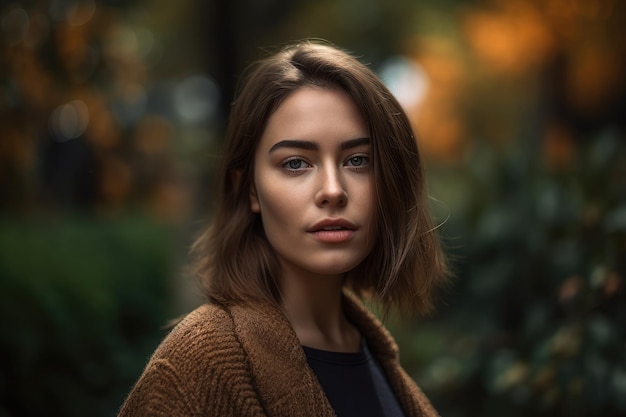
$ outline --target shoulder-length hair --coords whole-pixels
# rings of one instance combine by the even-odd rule
[[[397,101],[379,78],[366,66],[349,54],[331,45],[307,41],[285,47],[277,53],[250,66],[233,104],[224,142],[217,205],[211,226],[198,239],[191,250],[195,255],[195,270],[211,303],[226,304],[265,301],[280,303],[280,289],[278,285],[279,265],[278,260],[264,233],[259,214],[251,212],[249,194],[253,180],[255,151],[269,118],[290,93],[305,86],[342,89],[351,97],[360,111],[367,126],[371,145],[371,157],[377,217],[377,240],[373,249],[363,262],[346,275],[345,286],[357,294],[370,296],[387,310],[394,308],[404,314],[423,314],[432,310],[434,290],[445,281],[448,272],[437,234],[428,211],[423,168],[414,134],[407,116]]]

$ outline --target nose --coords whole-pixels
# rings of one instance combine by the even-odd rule
[[[326,206],[334,206],[341,207],[346,205],[347,201],[347,194],[346,189],[343,183],[340,170],[336,167],[327,167],[321,171],[320,185],[316,197],[316,204],[321,207]]]

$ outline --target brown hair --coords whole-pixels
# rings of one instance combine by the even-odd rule
[[[433,309],[433,290],[446,280],[448,272],[437,234],[428,212],[423,169],[413,131],[404,111],[379,78],[369,69],[349,54],[331,45],[307,41],[286,47],[277,53],[251,65],[233,105],[224,145],[216,213],[211,226],[196,241],[193,248],[196,258],[196,271],[210,301],[221,304],[259,301],[281,302],[278,284],[279,265],[275,254],[264,234],[259,215],[250,211],[249,192],[253,179],[255,151],[270,116],[290,93],[304,86],[339,88],[349,94],[361,112],[370,134],[372,164],[377,205],[377,241],[372,251],[362,263],[347,274],[345,285],[359,295],[368,294],[381,303],[386,311],[395,306],[401,313],[425,313]]]

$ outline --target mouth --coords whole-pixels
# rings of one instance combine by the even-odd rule
[[[320,230],[330,231],[335,230],[347,230],[340,226],[327,226],[329,227],[324,227],[321,229]]]
[[[312,233],[319,232],[327,231],[331,232],[336,231],[355,231],[358,227],[345,219],[338,218],[336,219],[325,219],[317,223],[310,227],[307,231]]]

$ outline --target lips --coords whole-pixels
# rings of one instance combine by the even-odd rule
[[[325,219],[315,224],[310,229],[306,230],[319,241],[323,243],[331,243],[333,244],[346,242],[352,239],[357,228],[354,224],[344,219]]]
[[[313,233],[321,231],[334,231],[343,230],[354,231],[358,227],[347,220],[342,218],[338,218],[336,219],[325,219],[321,221],[316,223],[306,231]]]

